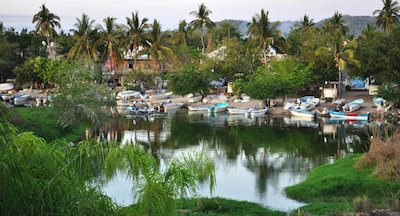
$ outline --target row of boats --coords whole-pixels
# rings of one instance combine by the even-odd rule
[[[260,117],[265,116],[269,108],[267,106],[263,108],[251,108],[247,109],[241,108],[235,108],[229,107],[229,103],[227,102],[222,102],[220,103],[216,103],[212,105],[210,105],[188,106],[188,110],[191,111],[202,111],[210,113],[217,113],[226,112],[230,115],[243,115],[247,117]]]

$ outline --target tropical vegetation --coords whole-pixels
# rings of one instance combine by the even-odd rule
[[[341,13],[337,12],[320,27],[313,25],[313,20],[305,14],[300,25],[294,26],[287,36],[278,30],[279,22],[270,22],[269,11],[262,9],[252,19],[244,36],[228,23],[217,24],[208,17],[212,12],[202,3],[197,10],[190,12],[195,18],[189,22],[182,20],[177,31],[162,31],[161,24],[156,19],[151,23],[145,18],[140,19],[137,11],[126,18],[126,25],[120,24],[111,16],[105,18],[103,27],[83,13],[69,33],[55,30],[61,27],[61,19],[43,4],[31,21],[37,25],[32,33],[24,29],[19,33],[12,28],[6,30],[0,24],[0,75],[1,83],[11,78],[19,88],[41,83],[51,90],[52,106],[48,110],[53,124],[62,136],[83,122],[90,122],[95,126],[101,124],[103,119],[112,114],[110,107],[114,105],[114,94],[104,84],[112,81],[114,77],[103,76],[103,66],[108,62],[115,71],[124,66],[123,57],[135,60],[132,69],[127,76],[133,82],[151,89],[155,77],[169,78],[170,88],[179,94],[198,93],[204,95],[208,93],[211,80],[223,77],[232,84],[235,94],[246,93],[257,99],[283,97],[293,94],[308,85],[320,86],[326,80],[342,80],[347,77],[373,78],[376,82],[385,84],[377,93],[394,102],[399,102],[399,88],[400,30],[398,1],[382,0],[383,8],[373,12],[377,22],[367,25],[359,38],[349,34],[349,28]],[[0,113],[0,146],[2,153],[0,157],[0,212],[5,215],[122,215],[124,210],[117,206],[94,185],[86,183],[103,172],[108,178],[119,169],[126,169],[137,182],[136,188],[137,204],[134,208],[141,215],[175,215],[176,200],[195,194],[195,185],[199,179],[209,179],[211,190],[214,185],[214,166],[206,155],[194,154],[172,160],[165,171],[160,171],[152,156],[136,146],[108,142],[88,141],[72,143],[58,136],[46,140],[32,133],[30,128],[18,129],[9,123],[7,110]],[[366,194],[372,197],[389,192],[381,184],[398,191],[397,183],[385,183],[369,176],[372,166],[380,167],[381,157],[367,157],[367,168],[360,168],[361,172],[354,172],[351,168],[357,158],[352,157],[336,164],[346,163],[346,176],[336,174],[328,179],[319,178],[316,184],[327,185],[322,189],[307,190],[315,184],[306,183],[286,189],[289,195],[301,199],[322,198],[322,193],[330,192],[338,198],[352,196],[337,190],[345,180],[347,186],[360,186],[354,182],[355,177],[369,179],[365,184]],[[140,55],[145,55],[157,65],[152,74],[146,74],[135,64]],[[383,172],[383,176],[396,179],[391,172]],[[311,181],[320,175],[318,170],[310,176]],[[354,195],[361,196],[361,191],[355,191]],[[332,185],[323,183],[332,181]]]

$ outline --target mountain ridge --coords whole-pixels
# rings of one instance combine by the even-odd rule
[[[343,19],[347,20],[346,21],[345,25],[349,27],[349,33],[355,36],[356,37],[360,36],[363,30],[368,24],[369,23],[371,23],[376,26],[375,21],[376,23],[376,18],[372,16],[359,16],[343,15]],[[247,28],[247,24],[251,21],[241,20],[226,19],[221,21],[216,22],[217,25],[226,22],[232,25],[237,28],[237,29],[242,35],[246,35]],[[300,24],[300,21],[293,21],[287,20],[285,21],[279,21],[280,23],[278,29],[285,35],[289,34],[291,29],[295,23]],[[331,18],[327,18],[316,22],[314,22],[316,27],[321,28],[324,22],[329,20]]]

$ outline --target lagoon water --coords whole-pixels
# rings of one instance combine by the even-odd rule
[[[176,112],[154,117],[142,118],[129,118],[121,117],[110,122],[100,131],[91,131],[85,134],[86,138],[92,138],[96,136],[100,139],[114,140],[126,144],[139,144],[155,157],[162,167],[166,165],[169,159],[179,155],[183,152],[194,151],[206,152],[215,161],[217,187],[211,194],[207,182],[203,182],[198,185],[200,195],[225,198],[255,202],[273,209],[288,211],[300,207],[303,203],[290,199],[284,194],[284,188],[298,183],[304,180],[312,169],[323,164],[331,163],[338,159],[347,155],[367,151],[370,122],[331,122],[325,118],[316,121],[280,116],[268,116],[260,118],[251,119],[240,116],[230,116],[226,114],[209,114],[205,112],[189,112],[185,109],[181,109]],[[133,203],[133,196],[131,191],[133,184],[123,173],[119,173],[112,180],[104,183],[102,189],[120,205],[129,205]]]

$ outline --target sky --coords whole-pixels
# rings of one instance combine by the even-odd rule
[[[180,21],[185,19],[188,23],[196,18],[190,12],[198,10],[200,4],[204,3],[207,8],[212,12],[209,17],[215,22],[227,19],[250,21],[253,16],[260,13],[261,9],[269,12],[269,17],[271,21],[300,21],[305,14],[316,22],[333,16],[336,11],[343,15],[362,16],[372,16],[374,11],[382,9],[383,5],[382,0],[199,0],[99,0],[0,0],[1,4],[0,9],[0,20],[6,28],[12,27],[18,31],[25,27],[29,30],[34,30],[34,25],[32,21],[33,16],[40,11],[41,4],[45,4],[49,11],[60,17],[61,29],[67,32],[73,28],[78,18],[80,19],[83,13],[89,16],[91,20],[95,20],[95,24],[103,24],[103,19],[109,16],[117,18],[117,23],[122,24],[126,24],[126,17],[131,17],[132,12],[138,11],[140,19],[144,18],[148,18],[151,24],[155,19],[160,22],[162,30],[170,30],[177,29]]]

